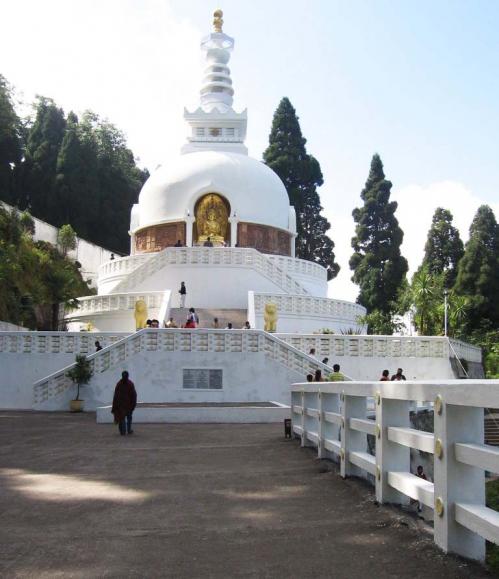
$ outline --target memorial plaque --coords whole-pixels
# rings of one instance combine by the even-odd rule
[[[223,371],[220,369],[183,369],[183,388],[188,389],[222,389],[222,375]]]

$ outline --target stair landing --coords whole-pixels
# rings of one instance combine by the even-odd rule
[[[216,309],[196,308],[196,312],[200,319],[199,328],[213,328],[213,321],[215,317],[218,319],[220,329],[225,329],[230,321],[235,329],[242,329],[247,319],[247,309]],[[169,317],[173,317],[179,328],[186,323],[189,307],[184,308],[170,308]]]

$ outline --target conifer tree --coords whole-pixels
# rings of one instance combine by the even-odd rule
[[[334,244],[326,232],[331,228],[328,220],[321,214],[322,208],[317,188],[323,184],[323,177],[318,161],[305,150],[306,139],[303,137],[296,112],[288,98],[283,97],[274,115],[269,141],[269,145],[263,155],[264,161],[282,180],[288,193],[290,204],[295,208],[297,225],[296,252],[297,257],[317,262],[328,270],[328,279],[334,278],[339,270],[339,266],[335,261]]]
[[[453,286],[457,275],[457,266],[464,252],[463,244],[460,237],[458,229],[454,227],[452,223],[453,217],[449,210],[441,208],[437,208],[433,216],[431,228],[430,228],[425,246],[425,252],[422,267],[426,266],[428,273],[433,275],[444,274],[444,284],[448,289]]]
[[[468,296],[470,300],[467,327],[468,332],[481,328],[488,328],[497,329],[499,324],[499,228],[494,213],[488,205],[482,205],[478,210],[470,227],[470,236],[465,246],[464,255],[459,263],[455,289],[457,295]]]
[[[13,170],[14,166],[20,163],[22,153],[20,133],[21,126],[20,120],[15,111],[12,100],[11,88],[4,77],[0,74],[0,199],[11,203],[14,201]]]
[[[53,221],[51,213],[54,206],[56,166],[59,151],[64,135],[66,123],[63,110],[57,106],[52,99],[39,97],[35,106],[36,114],[35,121],[28,131],[25,155],[25,159],[19,170],[19,177],[17,181],[19,205],[23,208],[29,208],[33,215],[49,222]],[[55,223],[56,226],[63,223]]]
[[[350,267],[354,272],[352,281],[360,286],[360,292],[357,301],[368,309],[368,313],[377,312],[389,317],[394,313],[395,305],[399,292],[404,285],[408,266],[406,259],[401,255],[400,248],[403,238],[403,233],[395,216],[397,203],[390,200],[391,182],[385,179],[382,161],[377,153],[372,158],[369,176],[361,195],[365,206],[354,209],[353,216],[356,226],[355,235],[352,239],[353,254],[350,260]]]

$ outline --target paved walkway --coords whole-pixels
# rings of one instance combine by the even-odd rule
[[[323,462],[316,461],[311,450],[300,449],[296,441],[284,441],[281,425],[137,425],[135,435],[121,438],[113,425],[96,425],[94,415],[44,414],[0,412],[0,577],[66,577],[187,577],[352,578],[363,577],[460,578],[489,576],[480,567],[440,554],[428,534],[418,531],[416,520],[393,509],[375,507],[370,489],[358,480],[342,480]]]

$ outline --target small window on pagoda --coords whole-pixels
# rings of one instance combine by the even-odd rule
[[[210,131],[210,136],[215,137],[216,137],[220,136],[221,132],[220,128],[211,128]]]
[[[199,137],[204,137],[205,133],[205,129],[202,127],[197,127],[196,130],[196,136]]]
[[[231,138],[235,136],[235,129],[233,128],[226,128],[225,132],[227,137],[231,137]]]

